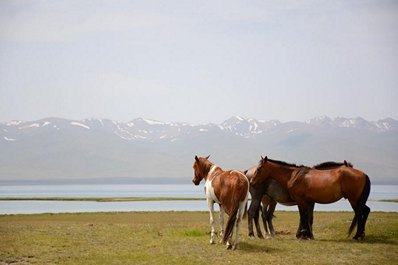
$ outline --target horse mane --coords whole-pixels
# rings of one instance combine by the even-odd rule
[[[299,167],[304,167],[304,165],[297,165],[292,163],[288,163],[284,161],[276,160],[267,158],[267,161],[271,161],[270,162],[278,164],[282,166],[292,167],[301,168]],[[262,160],[264,159],[260,160],[259,165],[261,165],[265,162]]]
[[[341,163],[342,162],[327,161],[329,162],[324,162],[317,165],[313,166],[314,169],[322,170],[326,169],[330,169],[339,167],[343,166],[352,167],[354,166],[349,162],[345,161]]]
[[[202,157],[199,158],[200,163],[204,169],[206,173],[210,171],[210,168],[214,165],[211,161],[206,158]]]

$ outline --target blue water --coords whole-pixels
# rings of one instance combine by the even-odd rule
[[[204,198],[204,193],[203,186],[185,185],[43,185],[21,186],[0,186],[0,197],[112,197],[173,197]],[[104,212],[127,211],[207,211],[207,205],[205,201],[156,201],[134,202],[99,202],[77,201],[35,201],[0,201],[0,214],[22,214],[45,213],[76,212]],[[398,199],[398,185],[373,185],[367,205],[374,211],[394,212],[398,212],[398,203],[379,202],[374,200],[385,199]],[[341,200],[332,204],[316,204],[315,211],[352,211],[352,210],[347,200]],[[289,207],[277,204],[277,210],[297,211],[297,207],[293,206]]]
[[[0,197],[72,197],[82,197],[86,198],[93,197],[97,198],[110,197],[171,197],[202,198],[204,193],[203,187],[199,186],[180,184],[169,185],[167,184],[162,185],[150,184],[138,184],[136,185],[29,185],[7,186],[0,186]]]

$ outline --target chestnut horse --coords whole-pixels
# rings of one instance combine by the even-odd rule
[[[248,212],[248,223],[249,237],[254,240],[253,219],[255,224],[257,232],[257,236],[260,238],[264,238],[261,231],[258,220],[260,210],[262,213],[262,218],[265,231],[267,238],[269,234],[273,237],[275,236],[275,232],[272,221],[274,216],[273,215],[277,203],[287,206],[292,206],[297,204],[290,197],[288,191],[281,186],[276,180],[272,179],[258,185],[250,184],[251,203]],[[343,166],[353,167],[353,165],[345,160],[343,163],[330,161],[313,166],[314,169],[322,170],[335,168]],[[256,170],[257,166],[254,166],[244,172],[249,181]],[[309,218],[312,229],[312,223],[313,217],[311,213]],[[301,226],[300,224],[297,234],[300,234]]]
[[[218,166],[208,160],[209,157],[199,157],[195,156],[195,161],[193,165],[194,171],[194,177],[192,181],[195,185],[199,185],[202,179],[205,179],[205,193],[210,213],[211,235],[210,243],[215,244],[215,236],[214,203],[218,203],[220,207],[220,211],[219,215],[220,219],[220,237],[223,237],[222,242],[226,244],[228,249],[232,247],[230,240],[235,223],[236,221],[235,241],[232,249],[237,249],[238,243],[239,227],[244,214],[245,214],[249,190],[249,182],[242,172],[235,170],[224,171]],[[224,235],[223,234],[223,212],[225,211],[229,217]]]
[[[361,171],[353,168],[348,164],[338,167],[331,166],[328,170],[325,166],[320,169],[294,165],[285,162],[269,159],[265,156],[260,162],[250,181],[251,185],[257,185],[261,183],[265,183],[268,179],[273,179],[279,182],[283,188],[287,190],[292,200],[296,202],[299,208],[300,216],[300,221],[299,230],[296,236],[303,239],[313,239],[312,227],[314,203],[319,203],[326,204],[335,202],[344,197],[348,199],[355,213],[353,220],[349,229],[349,236],[356,225],[358,225],[354,239],[364,238],[365,234],[365,226],[370,209],[366,204],[370,191],[371,184],[368,176]]]
[[[297,205],[290,196],[288,191],[281,186],[276,180],[270,179],[268,182],[255,185],[251,184],[250,187],[251,202],[248,213],[249,213],[248,223],[249,235],[250,239],[254,239],[253,220],[256,227],[258,238],[265,238],[261,232],[261,229],[258,222],[260,210],[262,214],[263,223],[266,236],[270,234],[273,238],[275,235],[275,229],[272,220],[273,220],[275,208],[277,203],[287,206]],[[343,163],[330,161],[313,166],[313,168],[322,170],[335,168],[343,166],[352,167],[354,166],[345,160]],[[256,170],[257,166],[254,166],[244,172],[249,181]],[[312,214],[309,217],[312,231],[312,222],[313,218]],[[301,230],[301,223],[297,232],[298,235]]]

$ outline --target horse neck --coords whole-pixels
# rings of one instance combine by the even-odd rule
[[[287,189],[287,184],[290,179],[291,179],[292,175],[293,172],[298,169],[297,167],[285,166],[276,165],[272,165],[272,171],[271,178],[275,180],[280,183],[280,185]]]
[[[203,173],[204,173],[204,179],[207,180],[210,178],[212,177],[210,176],[214,170],[217,166],[213,165],[215,164],[209,163],[205,165]]]

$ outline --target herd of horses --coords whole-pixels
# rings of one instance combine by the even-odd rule
[[[272,222],[273,214],[277,203],[290,206],[297,205],[299,210],[300,220],[296,235],[297,239],[314,239],[312,230],[314,205],[318,203],[325,204],[332,203],[344,198],[348,200],[355,214],[349,229],[349,236],[357,225],[357,230],[353,240],[363,239],[365,235],[365,226],[370,209],[366,204],[370,191],[370,179],[364,172],[354,168],[352,164],[346,161],[342,163],[332,162],[327,162],[311,167],[293,164],[262,157],[258,164],[243,172],[236,170],[224,170],[210,161],[208,157],[196,157],[193,165],[194,173],[193,184],[198,185],[204,178],[205,182],[205,193],[210,213],[211,236],[210,243],[214,245],[216,236],[214,209],[215,202],[220,206],[219,218],[220,222],[219,235],[222,243],[226,244],[228,248],[236,249],[238,245],[239,228],[244,214],[248,211],[249,237],[254,239],[253,220],[256,227],[258,237],[263,238],[259,223],[259,216],[261,212],[265,233],[274,237],[275,233]],[[229,217],[224,232],[224,211]],[[251,196],[251,204],[247,211],[249,192]],[[234,227],[235,225],[235,241],[231,242]]]

